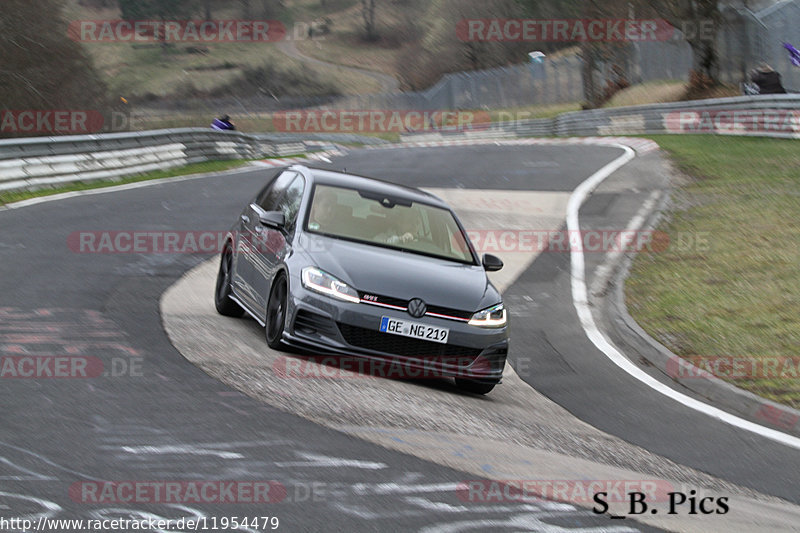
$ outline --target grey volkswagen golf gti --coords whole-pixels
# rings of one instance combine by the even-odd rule
[[[369,178],[295,165],[277,170],[265,187],[245,209],[224,240],[215,292],[215,307],[222,315],[240,317],[246,312],[265,327],[268,346],[277,350],[285,345],[317,353],[356,356],[359,360],[403,365],[409,376],[453,377],[460,388],[478,394],[488,393],[501,379],[508,351],[507,313],[500,295],[485,273],[503,268],[501,259],[487,254],[479,258],[455,214],[442,200],[424,191]]]

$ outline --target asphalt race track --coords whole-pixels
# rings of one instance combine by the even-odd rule
[[[477,504],[459,499],[457,485],[476,475],[338,431],[241,394],[194,366],[174,348],[164,330],[159,304],[162,294],[188,271],[211,258],[211,254],[151,253],[83,253],[76,244],[79,232],[116,231],[221,231],[228,228],[243,206],[263,184],[263,171],[245,171],[88,195],[0,211],[0,262],[0,355],[7,358],[38,357],[84,358],[101,364],[104,374],[91,378],[0,378],[0,516],[73,518],[148,517],[279,517],[282,531],[495,531],[648,531],[650,527],[631,518],[615,521],[574,505],[547,501]],[[800,451],[730,427],[667,400],[623,373],[589,342],[579,325],[570,297],[568,253],[540,254],[504,292],[512,314],[512,363],[522,380],[581,420],[623,441],[736,486],[736,494],[753,491],[796,504]],[[595,171],[620,155],[617,148],[585,146],[488,146],[357,151],[332,161],[330,166],[428,188],[568,193]],[[154,481],[270,481],[279,488],[272,503],[189,503],[158,499],[93,503],[84,488],[103,482]],[[666,187],[665,176],[652,172],[652,155],[634,160],[606,182],[584,206],[581,221],[586,227],[622,228],[652,190]],[[587,258],[590,279],[601,257]],[[347,396],[326,400],[347,403]],[[476,400],[445,391],[467,402]]]

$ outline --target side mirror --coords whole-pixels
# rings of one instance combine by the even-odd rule
[[[494,272],[498,271],[502,269],[504,265],[503,261],[499,258],[493,255],[489,254],[485,254],[482,261],[484,270],[488,272]]]
[[[285,216],[282,212],[276,211],[267,211],[259,214],[259,223],[264,226],[275,228],[283,228],[286,223]]]

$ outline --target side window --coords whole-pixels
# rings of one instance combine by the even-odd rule
[[[294,172],[290,171],[286,171],[276,178],[274,182],[263,191],[256,200],[257,204],[266,211],[274,211],[278,210],[278,202],[293,181],[298,175]]]
[[[299,175],[295,175],[295,179],[288,186],[283,196],[279,201],[273,210],[282,211],[286,219],[286,228],[293,228],[299,210],[305,187],[305,180]]]

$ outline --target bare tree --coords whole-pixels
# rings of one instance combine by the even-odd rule
[[[594,41],[588,40],[581,42],[582,72],[584,95],[584,106],[591,108],[598,107],[612,97],[614,93],[628,85],[630,76],[627,71],[630,61],[631,45],[627,42]],[[629,17],[634,18],[635,0],[606,0],[602,2],[595,0],[582,2],[582,11],[580,15],[585,19],[623,19]]]
[[[154,18],[164,22],[175,19],[182,19],[191,17],[196,6],[194,0],[172,0],[169,2],[163,2],[156,0],[118,0],[122,17],[125,20],[133,21],[138,20],[145,20]],[[166,53],[170,45],[167,41],[165,31],[162,26],[157,37],[161,43],[163,53]]]
[[[365,37],[369,41],[373,41],[378,39],[375,19],[376,9],[376,0],[361,0],[362,10],[361,10],[364,23]]]
[[[720,59],[717,47],[717,40],[722,20],[720,9],[721,2],[717,0],[649,0],[648,5],[673,26],[678,29],[690,27],[694,30],[683,35],[693,51],[692,70],[697,74],[708,79],[715,84],[719,82],[720,72]]]
[[[711,84],[719,83],[720,72],[720,58],[717,44],[717,40],[722,22],[721,5],[742,5],[741,0],[519,0],[531,13],[538,16],[566,18],[577,15],[583,17],[600,17],[627,18],[630,11],[634,11],[638,17],[656,16],[664,19],[675,28],[680,30],[687,29],[683,36],[690,46],[692,53],[692,77],[704,79]],[[589,103],[598,90],[588,72],[595,68],[598,58],[611,52],[616,53],[607,43],[581,43],[581,54],[588,63],[584,65],[585,92]]]
[[[282,0],[261,0],[261,4],[260,15],[262,18],[269,19],[276,18],[279,14],[281,10],[285,8],[284,4]]]
[[[245,19],[252,19],[252,11],[251,4],[250,0],[239,0],[241,5],[242,13],[242,17]]]
[[[5,109],[27,110],[82,109],[103,110],[108,103],[105,86],[94,69],[92,63],[79,44],[69,38],[64,30],[66,23],[62,16],[62,4],[56,0],[3,0],[3,11],[0,20],[0,57],[4,58],[0,64],[0,101]]]
[[[531,43],[521,42],[494,42],[477,39],[471,40],[457,30],[456,22],[467,19],[510,18],[521,17],[525,14],[516,0],[443,0],[439,2],[405,0],[409,13],[415,13],[413,19],[406,21],[404,33],[413,44],[398,57],[397,66],[402,88],[417,90],[434,84],[444,74],[457,71],[481,69],[517,63],[525,60],[530,49]]]

